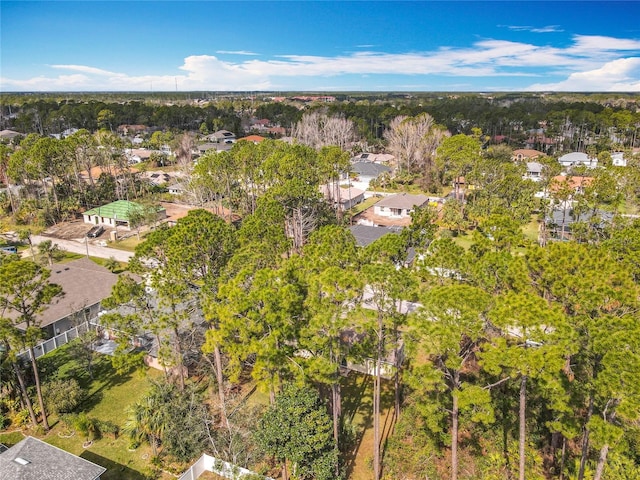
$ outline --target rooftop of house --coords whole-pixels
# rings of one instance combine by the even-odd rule
[[[358,175],[371,176],[377,176],[385,172],[389,172],[391,170],[388,166],[370,162],[359,161],[361,162],[356,162],[351,165],[351,171],[357,173]]]
[[[399,234],[403,228],[395,228],[376,226],[370,226],[357,224],[349,227],[350,232],[352,233],[356,240],[357,245],[363,247],[367,246],[387,234]]]
[[[10,480],[96,480],[107,470],[103,467],[32,437],[27,437],[6,451],[0,454],[0,478]]]
[[[519,157],[523,158],[532,159],[546,155],[544,153],[533,149],[517,149],[513,151],[513,157],[517,158]]]
[[[417,195],[402,193],[385,197],[375,204],[377,206],[382,207],[406,209],[411,209],[415,207],[421,207],[429,202],[429,197],[425,195]]]
[[[89,210],[83,213],[83,215],[98,215],[105,218],[115,218],[124,221],[128,221],[131,214],[132,213],[143,208],[140,204],[124,200],[117,200],[117,201],[98,207]],[[159,206],[159,210],[163,210],[163,208]]]
[[[20,133],[12,130],[5,129],[5,130],[0,131],[0,138],[6,138],[11,139],[17,136],[24,135]]]
[[[339,197],[341,202],[345,202],[349,200],[360,196],[364,194],[363,190],[353,187],[339,187]],[[331,200],[336,201],[338,200],[338,192],[335,187],[335,186],[331,184],[321,185],[320,190],[324,197]]]
[[[590,157],[586,153],[580,152],[571,152],[560,157],[559,162],[563,163],[567,163],[584,162],[589,161]]]
[[[543,169],[543,165],[541,163],[537,162],[526,162],[527,172],[534,173],[541,173]]]
[[[37,316],[37,321],[40,327],[45,327],[72,314],[97,303],[110,295],[112,287],[117,281],[118,275],[86,258],[83,258],[66,263],[52,265],[49,282],[61,286],[64,294]],[[24,328],[24,324],[17,327]]]
[[[581,176],[567,176],[559,175],[552,178],[550,184],[551,190],[556,190],[566,183],[572,190],[589,186],[593,183],[594,179],[593,177]]]
[[[266,139],[267,138],[257,135],[248,135],[250,136],[243,137],[237,140],[240,141],[247,141],[255,143],[260,143]]]

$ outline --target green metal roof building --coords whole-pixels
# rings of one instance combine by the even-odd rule
[[[117,201],[98,207],[94,208],[83,213],[84,222],[94,225],[104,225],[113,227],[120,226],[130,227],[129,223],[132,216],[137,212],[142,212],[145,207],[138,203],[122,200]],[[158,220],[166,218],[166,209],[157,206]]]

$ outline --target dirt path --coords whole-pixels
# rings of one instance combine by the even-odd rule
[[[51,240],[53,244],[57,245],[62,249],[68,252],[82,254],[107,259],[112,257],[121,262],[128,262],[134,253],[93,244],[90,240],[85,238],[81,240],[75,239],[71,240],[67,239],[62,239],[34,234],[31,238],[34,246],[46,240]],[[27,257],[31,255],[28,248],[24,253]]]

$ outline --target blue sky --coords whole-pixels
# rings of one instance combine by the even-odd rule
[[[202,1],[184,2],[162,1],[0,1],[0,91],[176,91],[256,91],[590,91],[640,91],[640,1],[523,2],[503,1],[410,1],[318,1]]]

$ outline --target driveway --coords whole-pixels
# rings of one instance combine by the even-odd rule
[[[53,244],[57,245],[62,249],[68,252],[82,254],[107,259],[112,257],[121,262],[128,262],[133,257],[134,253],[102,246],[92,244],[90,240],[86,238],[79,240],[62,239],[38,235],[32,235],[31,239],[34,245],[36,245],[46,240],[51,240]],[[30,256],[30,250],[28,248],[23,255]]]

